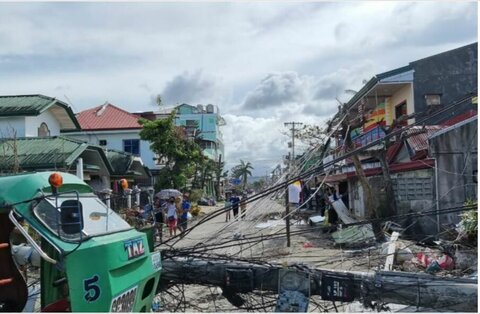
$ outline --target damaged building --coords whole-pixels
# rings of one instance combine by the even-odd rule
[[[412,62],[406,66],[376,75],[369,81],[344,105],[344,109],[335,116],[334,121],[362,121],[360,126],[350,123],[347,130],[339,130],[331,135],[335,145],[324,160],[324,164],[341,157],[347,152],[345,136],[349,135],[355,149],[359,149],[358,157],[369,184],[375,196],[377,208],[389,206],[385,190],[385,182],[380,161],[374,153],[380,148],[387,150],[385,156],[395,196],[396,214],[400,215],[414,212],[433,211],[437,212],[412,220],[395,221],[405,228],[405,232],[418,239],[438,234],[444,229],[458,223],[458,213],[441,214],[442,210],[463,205],[469,199],[476,199],[477,143],[477,43],[469,45]],[[365,195],[351,156],[335,164],[326,176],[320,176],[316,182],[323,180],[334,187],[351,213],[360,218],[367,218],[368,214],[365,208]],[[385,137],[389,129],[398,133],[373,146],[369,144]]]

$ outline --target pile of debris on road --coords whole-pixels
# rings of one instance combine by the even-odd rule
[[[477,249],[465,246],[459,244],[445,243],[438,241],[436,246],[421,246],[408,241],[397,241],[395,244],[395,252],[393,269],[410,272],[426,272],[431,274],[435,274],[449,276],[468,276],[477,272]],[[388,242],[382,246],[382,253],[387,254]]]

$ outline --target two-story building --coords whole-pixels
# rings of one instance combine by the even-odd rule
[[[408,125],[411,129],[404,134],[405,138],[396,137],[391,139],[387,155],[388,166],[392,177],[398,215],[412,211],[435,209],[436,199],[436,174],[441,175],[441,171],[436,173],[435,160],[428,155],[429,140],[436,132],[477,115],[477,106],[476,101],[478,78],[477,68],[478,62],[477,43],[411,62],[406,66],[376,75],[365,84],[345,105],[346,111],[336,115],[336,120],[347,119],[346,121],[365,121],[360,127],[347,130],[357,149],[386,136],[382,128],[389,128],[396,119],[398,129]],[[326,181],[335,187],[339,193],[343,195],[347,206],[359,217],[365,217],[364,194],[351,160],[348,158],[336,164],[332,172],[327,176]],[[383,185],[380,162],[369,153],[358,153],[362,166],[372,188],[380,198]],[[338,135],[345,132],[339,132],[333,135],[336,144],[330,155],[323,162],[327,162],[345,154],[344,139]],[[420,227],[427,233],[431,232],[430,227],[435,225],[436,219],[424,218]],[[420,121],[421,125],[412,126]]]
[[[223,135],[220,129],[220,127],[225,125],[225,120],[220,116],[218,107],[210,104],[205,106],[201,105],[197,105],[196,107],[186,104],[181,105],[176,107],[177,110],[176,125],[185,127],[189,135],[194,136],[195,132],[199,132],[202,140],[201,144],[204,155],[215,161],[224,160],[224,148]]]
[[[182,104],[174,107],[163,107],[156,111],[142,112],[137,114],[146,119],[150,120],[163,119],[169,116],[173,110],[176,110],[175,125],[185,127],[188,136],[195,137],[201,137],[202,141],[201,145],[204,155],[215,161],[225,161],[223,135],[221,129],[226,123],[222,116],[220,115],[218,107],[211,104],[205,106],[201,105],[194,106],[186,104]]]
[[[96,192],[111,187],[116,179],[125,178],[132,180],[149,178],[149,171],[144,169],[141,160],[135,160],[132,154],[122,154],[120,157],[112,153],[108,153],[96,143],[89,143],[80,139],[68,138],[62,135],[80,131],[81,126],[70,107],[58,99],[42,95],[16,95],[12,96],[0,96],[0,173],[18,173],[26,171],[59,170],[74,173],[93,187]],[[116,166],[121,162],[123,167]]]
[[[105,104],[79,112],[76,116],[80,125],[81,130],[68,130],[62,131],[62,135],[66,136],[100,146],[107,150],[114,150],[128,153],[134,156],[134,160],[141,163],[153,172],[159,167],[156,162],[155,155],[150,149],[150,143],[141,139],[139,134],[142,127],[138,122],[139,117],[107,102]],[[148,185],[148,181],[143,183]]]
[[[218,107],[211,104],[205,106],[201,105],[193,106],[186,104],[170,107],[161,106],[157,111],[142,112],[137,114],[146,119],[151,120],[166,119],[174,110],[176,111],[175,122],[176,126],[184,127],[189,137],[199,139],[203,154],[211,160],[218,162],[225,162],[223,135],[221,129],[226,123],[222,116],[220,115]],[[213,180],[207,180],[204,189],[206,195],[212,196],[216,196],[216,193],[223,194],[224,179],[221,179],[220,183]],[[215,187],[218,186],[218,192]]]
[[[402,123],[408,125],[420,119],[427,125],[450,125],[475,115],[478,109],[470,103],[462,103],[447,112],[428,118],[430,114],[471,93],[476,92],[478,81],[478,74],[477,70],[478,58],[477,43],[469,45],[412,62],[409,65],[376,75],[372,78],[350,99],[346,105],[350,116],[358,116],[365,115],[367,122],[360,128],[352,130],[352,138],[356,138],[358,144],[365,143],[383,136],[380,125],[390,126],[394,120],[399,118],[403,115],[415,114],[416,116]]]

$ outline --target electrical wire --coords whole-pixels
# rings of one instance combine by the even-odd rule
[[[251,198],[247,198],[244,202],[247,204],[259,199],[266,195],[284,188],[294,182],[313,174],[320,174],[324,172],[323,169],[329,169],[327,168],[353,155],[363,151],[380,143],[394,136],[399,135],[403,132],[415,126],[423,123],[431,118],[447,111],[461,103],[468,101],[472,97],[470,95],[459,100],[444,108],[433,113],[429,116],[418,120],[414,123],[406,126],[398,130],[393,131],[382,138],[371,142],[361,147],[346,153],[329,162],[325,163],[321,166],[305,172],[293,178],[276,185],[263,191]],[[195,227],[196,227],[216,217],[224,212],[225,207],[216,210],[200,221]],[[164,244],[176,238],[176,237],[173,237],[164,242]],[[185,231],[188,234],[192,229],[190,228]],[[178,237],[177,242],[179,241]]]

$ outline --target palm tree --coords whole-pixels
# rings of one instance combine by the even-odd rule
[[[247,180],[248,176],[252,176],[252,174],[250,170],[254,169],[251,164],[250,162],[245,162],[242,160],[240,160],[240,164],[232,168],[232,176],[235,178],[241,179],[243,189],[245,189],[247,182]]]

